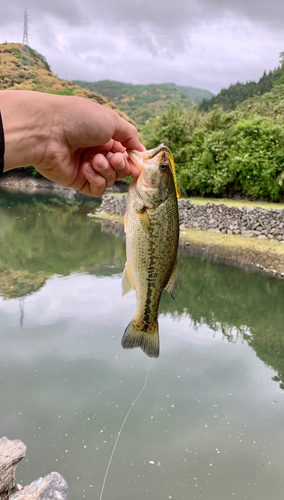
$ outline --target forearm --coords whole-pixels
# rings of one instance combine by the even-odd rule
[[[2,116],[5,139],[4,172],[19,167],[28,166],[38,163],[43,155],[45,146],[48,142],[48,138],[52,124],[49,117],[51,115],[49,107],[54,105],[52,96],[50,100],[48,95],[35,92],[2,90],[0,93],[0,109]]]

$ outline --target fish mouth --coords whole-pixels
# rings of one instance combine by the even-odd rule
[[[164,151],[170,154],[171,154],[170,150],[163,144],[161,144],[161,145],[155,148],[141,152],[136,150],[131,149],[127,149],[127,152],[130,158],[140,172],[142,172],[145,168],[143,165],[144,161],[153,159],[154,157],[162,151]]]
[[[127,152],[131,160],[140,172],[144,172],[144,168],[143,164],[144,160],[148,159],[149,155],[147,151],[141,152],[135,150],[129,149],[127,149]]]
[[[144,161],[148,159],[149,159],[149,151],[139,152],[135,150],[127,150],[127,152],[131,160],[135,165],[140,172],[142,174],[145,172],[145,168]],[[157,187],[147,183],[143,175],[142,175],[140,175],[137,181],[138,182],[148,191],[150,190],[153,191],[158,189]]]

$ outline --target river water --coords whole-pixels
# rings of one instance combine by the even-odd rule
[[[99,500],[106,469],[122,422],[149,374],[145,388],[129,415],[120,436],[108,473],[102,498],[106,500],[219,499],[282,500],[284,495],[284,281],[246,270],[204,260],[185,249],[180,251],[178,291],[175,302],[164,292],[160,307],[160,359],[150,360],[140,350],[124,351],[120,344],[122,335],[135,310],[135,293],[121,298],[121,278],[125,260],[125,241],[117,225],[104,223],[85,217],[91,207],[48,197],[10,195],[0,192],[0,435],[13,439],[19,438],[28,446],[27,456],[18,468],[17,481],[26,484],[55,470],[64,476],[69,486],[69,500],[83,498]]]

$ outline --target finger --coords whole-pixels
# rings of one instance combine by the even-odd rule
[[[144,151],[145,147],[141,144],[138,133],[136,127],[120,117],[118,114],[116,117],[116,126],[115,131],[112,137],[116,141],[120,142],[125,148],[134,149],[140,151]]]
[[[96,172],[101,175],[106,179],[108,188],[112,186],[115,182],[117,178],[117,174],[116,170],[114,170],[109,162],[104,155],[100,154],[96,154],[92,159],[90,163]]]
[[[120,142],[113,140],[113,144],[111,150],[113,153],[120,152],[124,153],[126,150],[126,149]]]
[[[92,147],[86,150],[83,150],[84,156],[86,160],[88,160],[96,154],[99,153],[105,153],[109,151],[112,151],[113,146],[115,141],[112,138],[111,140],[104,144],[100,146]]]
[[[110,163],[113,168],[117,173],[117,179],[122,179],[129,175],[130,175],[130,167],[128,162],[124,154],[120,153],[116,153],[114,154],[113,154],[109,161],[110,161]]]
[[[107,183],[106,179],[95,171],[90,163],[88,161],[82,165],[82,171],[84,175],[88,182],[86,183],[80,191],[85,194],[91,196],[95,196],[95,197],[103,195],[107,187]]]
[[[110,151],[105,154],[105,158],[109,161],[110,161],[110,158],[114,155],[112,154],[115,154]]]
[[[126,152],[122,155],[118,153],[112,155],[112,153],[107,153],[106,157],[107,156],[109,161],[111,165],[117,172],[117,179],[122,179],[129,175],[131,175],[135,177],[139,177],[140,173],[141,173],[129,157],[127,153]]]

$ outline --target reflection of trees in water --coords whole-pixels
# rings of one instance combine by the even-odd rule
[[[215,263],[192,255],[184,249],[180,249],[178,263],[178,288],[175,302],[166,292],[164,292],[159,311],[163,313],[169,313],[175,318],[186,314],[190,317],[193,326],[197,329],[202,325],[206,325],[214,331],[221,331],[224,337],[230,342],[245,341],[253,348],[260,359],[278,373],[273,379],[280,382],[280,387],[284,389],[284,281],[220,263]],[[123,233],[123,226],[107,221],[102,221],[103,231],[118,236]]]
[[[26,271],[22,271],[11,269],[4,268],[0,267],[0,297],[1,295],[8,299],[13,299],[26,296],[31,294],[41,288],[49,277],[49,276],[41,272],[34,273],[30,273]]]
[[[238,337],[245,340],[255,351],[259,358],[278,373],[277,380],[281,381],[281,388],[284,388],[284,281],[256,273],[251,273],[244,270],[222,264],[213,264],[197,257],[189,256],[183,251],[180,256],[178,264],[178,287],[176,300],[172,302],[165,292],[159,312],[169,312],[176,316],[185,313],[189,315],[195,328],[205,323],[214,331],[220,330],[229,341],[236,341]]]
[[[0,292],[7,298],[14,298],[24,296],[40,288],[49,277],[55,274],[67,276],[74,272],[88,272],[99,275],[111,275],[115,266],[118,272],[122,271],[125,261],[125,243],[108,234],[102,232],[98,221],[86,218],[87,209],[76,207],[43,205],[39,207],[27,207],[24,212],[18,207],[10,211],[0,210],[0,218],[4,212],[5,227],[0,233]]]
[[[40,289],[48,278],[55,274],[67,276],[74,272],[87,272],[100,276],[108,276],[123,270],[125,259],[125,245],[122,226],[106,221],[100,222],[94,219],[87,219],[85,214],[88,210],[76,207],[42,205],[41,207],[26,207],[24,212],[18,207],[8,210],[0,209],[1,224],[0,237],[0,294],[9,299],[23,297]],[[175,302],[164,292],[159,311],[177,317],[187,314],[196,328],[203,324],[208,326],[214,331],[220,331],[231,342],[243,339],[253,348],[260,359],[277,372],[276,379],[284,389],[284,281],[261,275],[257,273],[253,274],[241,269],[211,262],[189,254],[186,250],[181,249],[178,264],[178,288]]]

